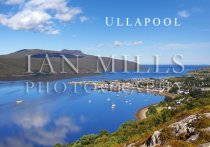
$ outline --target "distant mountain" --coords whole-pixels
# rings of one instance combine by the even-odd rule
[[[91,75],[96,74],[97,69],[97,65],[100,72],[104,72],[104,71],[101,64],[97,64],[98,60],[99,60],[97,56],[89,55],[86,54],[78,50],[72,50],[64,49],[60,51],[47,50],[37,49],[23,49],[12,53],[11,53],[7,55],[0,55],[0,80],[21,80],[25,79],[38,80],[51,80],[69,78],[74,77]],[[75,73],[73,69],[66,64],[65,65],[66,74],[61,74],[60,71],[61,73],[62,64],[61,55],[64,55],[72,64],[76,66],[76,58],[78,55],[78,67],[79,73]],[[47,67],[43,69],[44,73],[39,73],[41,66],[46,55],[47,54],[48,55],[52,64],[53,68],[57,73],[58,74],[50,74],[49,71],[50,71],[48,67]],[[122,60],[115,59],[114,62],[115,70],[118,71],[123,71],[124,67],[124,61]],[[30,74],[26,73],[27,69],[27,55],[31,55],[31,66],[33,73],[34,74]],[[128,70],[136,70],[137,64],[133,62],[128,61],[127,64]],[[111,58],[106,57],[102,57],[106,67],[108,65],[111,59]],[[111,67],[109,67],[107,71],[111,71]]]
[[[23,49],[21,50],[20,50],[16,52],[6,55],[8,57],[14,58],[18,58],[22,57],[21,58],[26,55],[33,55],[33,57],[38,58],[44,58],[46,54],[48,54],[50,58],[51,57],[60,57],[60,55],[66,55],[66,57],[84,56],[85,56],[85,54],[78,50],[70,50],[64,49],[60,51],[45,50],[37,49]]]

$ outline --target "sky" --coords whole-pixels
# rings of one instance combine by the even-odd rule
[[[131,0],[53,0],[0,0],[0,54],[7,54],[22,49],[36,49],[59,50],[65,49],[80,50],[87,54],[106,56],[110,56],[115,55],[117,59],[126,54],[129,60],[134,60],[134,55],[139,55],[141,64],[152,64],[154,61],[154,55],[160,55],[160,64],[172,64],[171,58],[178,54],[183,55],[183,59],[179,59],[185,64],[210,64],[210,8],[210,0]],[[147,27],[128,27],[106,26],[105,17],[110,17],[119,18],[124,24],[127,17],[133,25],[138,17],[143,22],[145,18],[159,18],[162,20],[165,18],[169,18],[173,21],[176,17],[182,26],[178,27],[171,26],[167,27],[163,25],[155,26],[150,23]]]

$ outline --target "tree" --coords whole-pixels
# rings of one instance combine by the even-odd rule
[[[82,145],[86,145],[93,144],[95,139],[96,139],[97,135],[93,134],[89,134],[91,135],[86,135],[81,138],[81,143]]]
[[[153,106],[153,105],[149,107],[148,110],[147,115],[153,114],[157,114],[157,110],[155,106]]]
[[[179,89],[177,86],[172,87],[169,91],[171,93],[172,93],[176,94]]]
[[[189,95],[195,98],[199,98],[201,96],[202,92],[200,88],[196,88],[191,90],[190,90],[189,94],[191,94]]]
[[[100,137],[104,136],[108,136],[109,134],[110,133],[106,130],[102,130],[100,131],[98,136]]]

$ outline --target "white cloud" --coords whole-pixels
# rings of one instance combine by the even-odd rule
[[[6,136],[4,141],[2,141],[1,140],[0,147],[33,147],[33,144],[31,143],[26,142],[28,141],[22,140],[16,136],[17,137],[7,137],[6,139]]]
[[[61,22],[71,22],[74,18],[76,16],[81,13],[82,13],[82,9],[75,7],[68,7],[67,2],[67,0],[30,0],[26,2],[25,2],[19,11],[12,15],[2,14],[0,14],[0,24],[11,28],[15,30],[32,30],[40,32],[44,32],[46,33],[55,35],[60,33],[60,30],[54,28],[55,22],[57,20]],[[10,3],[16,3],[20,2],[20,0],[10,0]],[[9,3],[8,1],[4,1],[5,4]]]
[[[180,17],[187,18],[189,17],[189,12],[185,10],[181,10],[183,11],[179,11],[178,14]]]
[[[114,40],[114,45],[115,47],[128,46],[136,46],[143,45],[143,41],[139,41],[127,42],[123,42],[116,40],[115,42]]]
[[[12,114],[12,117],[8,118],[6,119],[8,120],[2,120],[0,123],[1,127],[5,125],[5,123],[10,122],[10,123],[18,126],[22,131],[23,136],[9,136],[13,138],[9,139],[4,138],[6,139],[3,143],[2,145],[0,142],[0,147],[3,146],[15,146],[19,147],[28,146],[30,147],[30,142],[44,146],[52,146],[58,143],[67,144],[66,139],[71,132],[72,136],[74,133],[78,133],[82,128],[69,116],[60,116],[56,118],[52,119],[51,116],[51,111],[41,106],[36,106],[27,111],[19,111],[19,115],[16,115],[16,113]],[[85,122],[86,118],[86,117],[82,116],[82,118],[80,118],[80,122]],[[53,127],[45,128],[50,125],[51,126],[53,123]],[[16,139],[20,141],[15,143]],[[29,143],[24,142],[26,139]]]
[[[50,115],[42,110],[40,110],[38,111],[31,111],[27,113],[23,112],[20,112],[21,116],[16,116],[16,115],[14,116],[12,121],[16,123],[18,125],[24,128],[24,129],[41,128],[45,126],[49,121],[50,120],[49,116]],[[33,115],[31,115],[32,113],[33,112]]]
[[[0,3],[3,3],[7,5],[16,5],[24,3],[25,0],[0,0]]]
[[[66,116],[64,116],[57,118],[54,122],[55,128],[52,128],[47,130],[43,128],[33,128],[29,130],[28,129],[25,133],[26,138],[27,138],[31,141],[44,146],[51,146],[56,144],[57,143],[65,144],[67,143],[65,139],[69,133],[78,133],[81,129],[70,117]]]
[[[72,9],[65,11],[67,12],[57,13],[55,17],[60,20],[66,22],[71,21],[74,17],[82,12],[80,8],[72,8]]]
[[[81,16],[80,19],[81,22],[84,22],[89,20],[90,18],[86,16]]]
[[[187,43],[185,44],[179,43],[163,44],[159,45],[158,47],[159,49],[168,50],[183,49],[199,49],[197,50],[202,49],[210,49],[210,42],[202,42],[200,43],[191,43],[187,44]]]
[[[26,10],[19,12],[13,16],[11,17],[10,17],[6,15],[0,15],[0,23],[9,27],[15,30],[27,30],[32,29],[38,27],[39,27],[44,24],[48,22],[51,18],[52,17],[48,14],[44,12],[40,11],[37,11]]]
[[[123,45],[123,43],[117,40],[115,41],[114,42],[114,46],[119,47]]]
[[[86,50],[92,50],[103,49],[107,49],[115,47],[127,47],[136,46],[140,46],[144,44],[143,41],[122,41],[116,40],[112,43],[100,43],[94,46],[90,47],[85,47]]]
[[[80,127],[76,124],[74,122],[70,117],[64,116],[62,117],[61,117],[56,120],[55,121],[55,125],[58,127],[62,128],[66,128],[67,129],[63,129],[65,130],[73,132],[77,132],[80,131]]]

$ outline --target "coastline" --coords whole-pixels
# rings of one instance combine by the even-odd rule
[[[99,75],[101,74],[93,73],[86,73],[84,74],[65,74],[59,75],[61,74],[56,75],[52,75],[40,76],[25,76],[13,77],[15,76],[11,77],[1,77],[0,75],[0,82],[4,82],[9,81],[7,82],[16,81],[23,81],[30,80],[35,82],[40,81],[44,82],[47,81],[54,81],[68,79],[77,78],[91,76]]]
[[[167,92],[151,91],[151,90],[139,88],[134,87],[130,87],[128,88],[124,88],[124,90],[136,90],[134,91],[150,94],[157,95],[167,97],[172,99],[176,97],[176,95],[168,92]],[[147,112],[149,107],[155,105],[159,104],[160,103],[157,103],[147,106],[144,107],[139,109],[136,113],[135,115],[137,119],[138,120],[140,121],[146,118],[147,118],[146,113]],[[93,82],[84,82],[80,81],[78,82],[70,82],[70,84],[74,83],[75,84],[79,84],[83,85],[87,84],[88,85],[95,86],[99,83],[95,82],[97,83]]]
[[[141,121],[142,120],[146,118],[147,118],[146,113],[148,110],[149,106],[145,106],[147,107],[144,107],[140,109],[137,111],[136,116],[137,120]],[[150,106],[151,106],[151,105],[150,104]]]
[[[146,118],[147,118],[146,113],[147,112],[149,107],[152,106],[159,104],[160,103],[157,103],[150,105],[142,108],[138,110],[135,116],[136,116],[137,120],[141,121]],[[148,93],[161,96],[168,97],[172,99],[175,98],[175,95],[170,93],[162,92],[163,93],[159,92],[153,92],[143,91],[141,92]]]
[[[140,92],[151,94],[162,96],[172,98],[172,99],[176,97],[176,95],[168,92],[164,92],[152,91],[147,90],[143,89],[145,90],[140,90]]]
[[[148,109],[150,106],[154,106],[160,103],[159,101],[158,103],[152,104],[144,107],[138,110],[136,114],[135,115],[138,121],[139,120],[140,121],[146,118],[147,118],[146,114],[148,110]]]
[[[149,107],[152,106],[159,104],[160,103],[155,103],[157,104],[153,104],[142,108],[137,111],[136,116],[137,120],[141,121],[142,120],[146,118],[146,112],[147,112]],[[150,93],[156,95],[165,96],[166,98],[166,96],[170,98],[174,98],[176,96],[173,94],[164,92],[160,93],[162,92],[158,92],[150,91],[151,92],[146,91],[142,91],[140,92]],[[186,73],[190,75],[197,73],[196,72],[200,70],[193,70]],[[200,69],[202,70],[206,69],[204,68],[205,69]],[[170,76],[169,78],[171,78]]]

